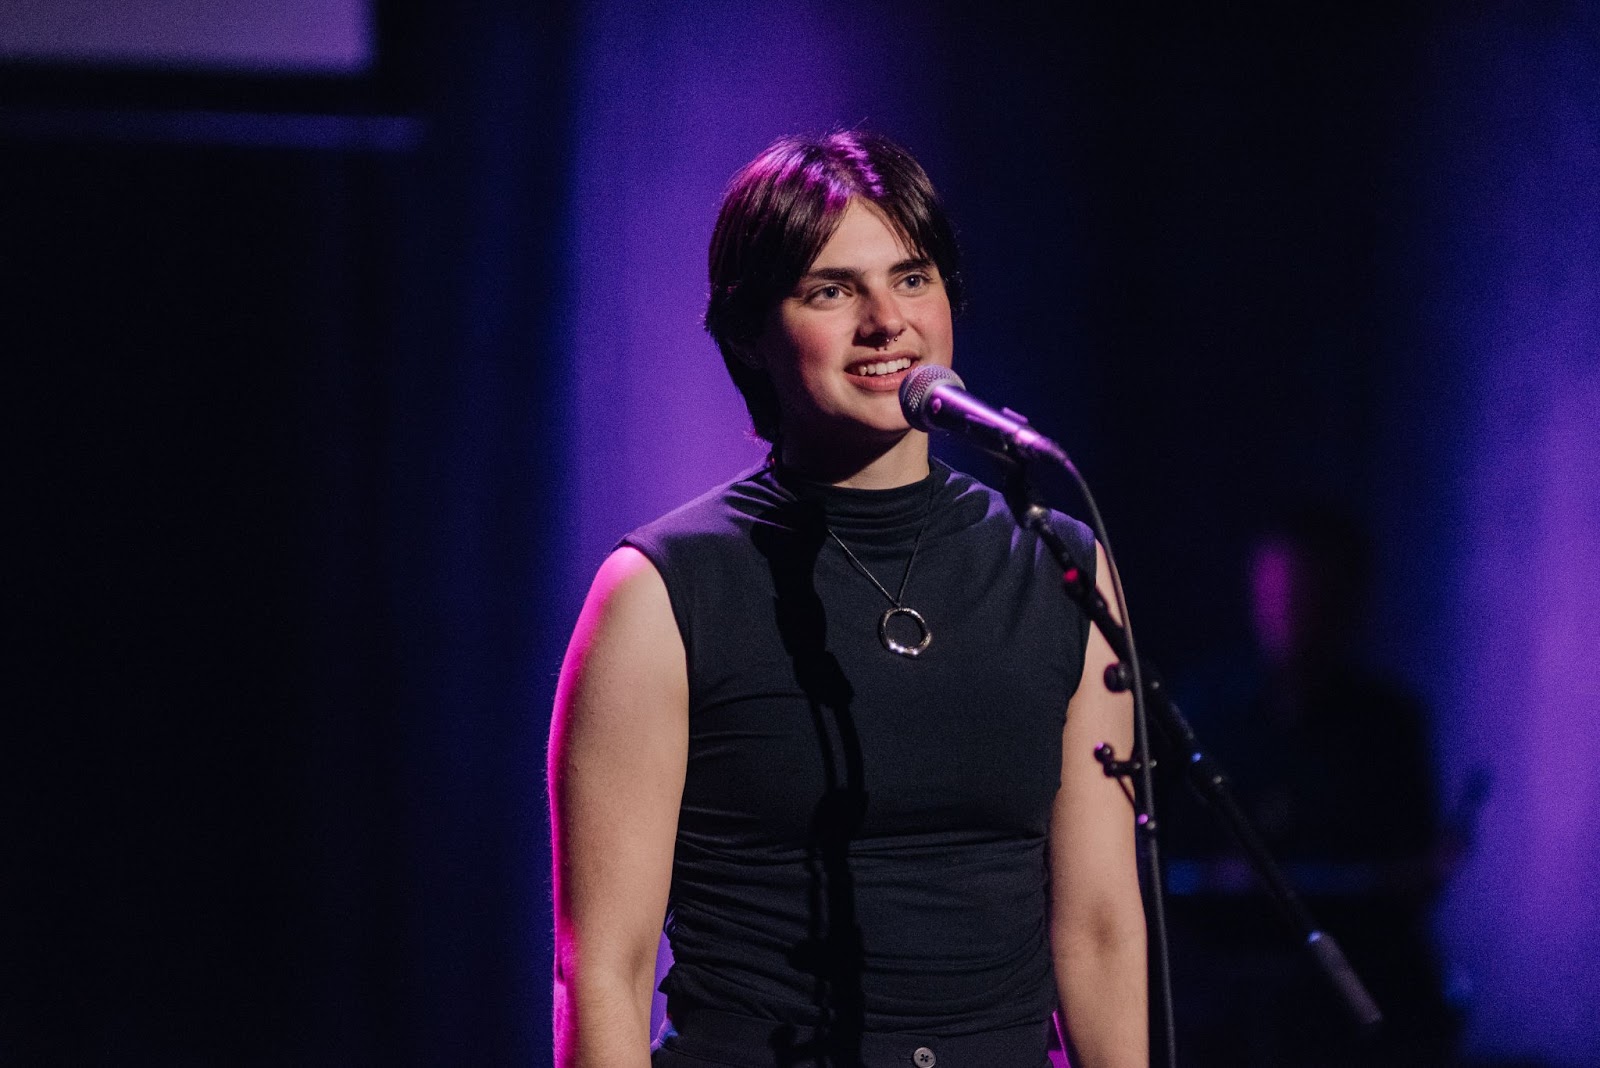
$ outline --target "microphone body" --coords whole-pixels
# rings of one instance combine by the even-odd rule
[[[1070,461],[1061,446],[1031,427],[1026,418],[1009,409],[993,409],[967,392],[960,377],[950,368],[934,365],[917,367],[903,380],[899,393],[900,404],[905,418],[912,427],[929,432],[938,429],[974,438],[980,446],[999,452],[1008,457],[1025,460],[1043,458],[1070,468]]]

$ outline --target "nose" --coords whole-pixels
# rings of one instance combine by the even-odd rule
[[[868,294],[862,305],[862,317],[859,328],[862,342],[877,347],[885,347],[906,330],[906,321],[894,293],[879,291]]]

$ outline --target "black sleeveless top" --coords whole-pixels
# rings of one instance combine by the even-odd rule
[[[1047,836],[1061,765],[1061,729],[1081,672],[1089,623],[1062,592],[1058,570],[1037,537],[1017,528],[998,493],[936,462],[927,480],[883,492],[810,485],[767,467],[723,486],[626,537],[663,575],[687,654],[690,709],[688,768],[677,837],[667,930],[676,962],[662,985],[673,1019],[706,1008],[826,1030],[958,1035],[1042,1022],[1055,1002],[1047,929]],[[890,603],[826,533],[829,525],[891,594],[897,591],[919,529],[923,534],[903,600],[926,618],[933,642],[917,660],[890,653],[879,640],[878,621]],[[1081,523],[1056,515],[1056,525],[1084,568],[1094,567],[1093,539]]]

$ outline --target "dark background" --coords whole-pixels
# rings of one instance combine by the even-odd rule
[[[583,418],[571,399],[586,217],[575,205],[596,110],[590,70],[632,19],[634,40],[675,18],[652,4],[380,3],[377,67],[352,78],[11,65],[0,70],[0,319],[8,358],[14,629],[0,942],[0,1059],[10,1063],[545,1063],[549,1056],[549,922],[542,754],[554,674],[591,564],[620,532],[573,514],[571,446]],[[1246,636],[1239,563],[1247,535],[1274,504],[1308,497],[1343,505],[1384,539],[1375,658],[1435,700],[1461,515],[1450,467],[1473,431],[1456,417],[1484,373],[1453,349],[1447,314],[1492,290],[1493,277],[1440,265],[1449,248],[1495,249],[1454,227],[1491,196],[1471,181],[1480,74],[1539,62],[1534,44],[1569,40],[1566,87],[1595,85],[1594,16],[1583,5],[1398,5],[1368,12],[1256,6],[1062,15],[937,3],[910,16],[869,5],[867,21],[916,44],[911,84],[884,113],[847,102],[818,125],[869,118],[916,149],[951,203],[967,257],[972,307],[959,328],[974,387],[1057,433],[1099,490],[1148,654],[1178,677]],[[1578,1063],[1600,1043],[1591,1022],[1528,1049],[1552,1063]],[[699,29],[732,54],[746,44],[725,3]],[[715,160],[715,182],[788,125],[778,122]],[[1583,155],[1559,193],[1581,207],[1593,168]],[[1490,989],[1502,1015],[1551,995]],[[1562,975],[1593,976],[1592,939]],[[1535,111],[1560,92],[1534,84],[1518,99]]]

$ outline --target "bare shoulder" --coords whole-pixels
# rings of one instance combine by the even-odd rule
[[[649,559],[639,550],[625,546],[612,551],[597,572],[574,631],[562,674],[600,657],[610,664],[618,658],[643,670],[653,666],[660,667],[675,659],[681,665],[683,649],[664,579]]]
[[[687,689],[685,654],[664,580],[650,560],[638,550],[626,546],[613,551],[598,570],[573,633],[562,669],[557,694],[558,713],[597,713],[613,719],[624,720],[686,709]]]
[[[659,616],[664,608],[669,622],[671,611],[666,585],[659,571],[644,553],[630,546],[622,546],[612,552],[601,565],[592,584],[583,609],[583,616],[619,617],[618,621],[631,621],[637,616]]]

